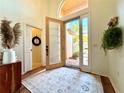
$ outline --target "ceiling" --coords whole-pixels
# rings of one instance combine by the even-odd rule
[[[80,10],[88,7],[88,0],[65,0],[63,5],[61,9],[61,13],[62,11],[61,15],[64,16],[74,12],[77,10],[78,12]]]

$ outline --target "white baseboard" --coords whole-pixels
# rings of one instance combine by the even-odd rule
[[[120,93],[120,92],[115,85],[115,84],[112,78],[109,76],[110,81],[116,93]]]

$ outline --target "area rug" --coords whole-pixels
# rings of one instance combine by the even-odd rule
[[[103,90],[100,77],[98,76],[85,73],[78,70],[73,69],[64,67],[60,67],[62,68],[58,68],[53,70],[41,72],[35,74],[23,80],[22,83],[27,89],[31,91],[31,93],[104,93]]]

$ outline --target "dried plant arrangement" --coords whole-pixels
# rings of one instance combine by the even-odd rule
[[[20,27],[20,23],[16,23],[13,28],[10,26],[11,21],[6,20],[2,20],[1,27],[1,35],[2,39],[1,37],[2,41],[2,44],[3,48],[11,49],[15,47],[15,45],[19,44],[19,38],[21,35]]]
[[[2,20],[1,23],[1,39],[3,48],[5,49],[3,53],[3,59],[2,63],[4,64],[12,62],[16,62],[16,54],[14,50],[13,49],[18,43],[19,45],[19,37],[21,36],[20,25],[21,24],[17,23],[12,27],[10,25],[11,21],[6,20]]]

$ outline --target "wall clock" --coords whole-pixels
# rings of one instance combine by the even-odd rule
[[[36,36],[32,38],[32,42],[35,46],[39,46],[41,43],[41,39],[37,36]]]

